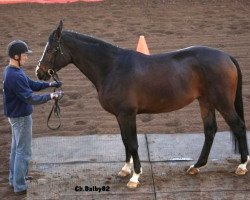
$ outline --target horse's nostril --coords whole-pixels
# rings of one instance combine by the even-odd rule
[[[36,71],[36,75],[40,81],[41,79],[42,81],[43,77],[41,73],[38,72],[40,71]]]

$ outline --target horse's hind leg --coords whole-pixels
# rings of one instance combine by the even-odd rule
[[[211,106],[203,99],[199,99],[200,108],[201,112],[202,120],[203,120],[205,139],[204,144],[199,158],[196,164],[195,165],[191,165],[189,169],[188,168],[187,173],[192,174],[196,174],[199,172],[199,168],[205,165],[206,165],[210,151],[211,149],[215,134],[217,131],[217,127],[215,113],[215,109]]]
[[[248,148],[246,132],[246,128],[244,123],[240,118],[236,112],[234,108],[230,110],[225,110],[225,112],[221,111],[220,112],[229,126],[230,126],[231,130],[235,136],[237,140],[239,145],[239,149],[241,156],[241,163],[236,170],[235,173],[239,175],[244,175],[247,171],[247,165],[250,160]]]

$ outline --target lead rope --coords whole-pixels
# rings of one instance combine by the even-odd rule
[[[49,114],[47,121],[47,127],[52,130],[58,130],[61,126],[61,121],[60,110],[59,101],[63,98],[61,97],[60,99],[56,98],[54,100],[54,104]],[[53,112],[54,112],[55,119],[56,118],[57,118],[59,122],[59,125],[55,127],[51,127],[49,124],[49,122]],[[51,75],[55,82],[56,81],[58,84],[59,79],[58,75],[54,73],[49,74]],[[56,88],[54,88],[54,92],[56,92]]]

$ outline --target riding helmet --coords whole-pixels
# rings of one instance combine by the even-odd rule
[[[24,53],[31,54],[32,52],[33,51],[29,50],[28,45],[24,42],[20,40],[15,40],[11,42],[10,42],[8,46],[8,55],[10,58],[14,58],[15,55],[20,55]]]

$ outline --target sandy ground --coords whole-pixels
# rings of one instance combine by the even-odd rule
[[[6,54],[6,47],[9,42],[15,39],[21,39],[27,42],[34,53],[30,58],[26,71],[31,78],[36,79],[34,72],[35,67],[42,54],[50,32],[57,26],[60,19],[64,19],[65,29],[72,30],[94,36],[124,48],[135,49],[140,35],[145,35],[149,49],[151,54],[165,52],[194,45],[205,45],[221,49],[234,56],[240,63],[243,75],[243,95],[246,125],[250,130],[250,70],[249,66],[250,60],[250,20],[250,2],[246,0],[194,1],[156,0],[152,1],[132,0],[127,1],[115,0],[108,0],[97,3],[87,3],[57,4],[46,5],[34,4],[0,5],[0,54],[0,75],[8,61]],[[59,131],[52,131],[47,128],[46,121],[49,112],[52,106],[52,102],[35,107],[33,115],[34,124],[33,129],[33,137],[39,137],[51,135],[74,135],[101,134],[105,133],[112,134],[119,133],[118,125],[114,117],[102,109],[97,99],[97,93],[89,80],[75,67],[70,65],[59,72],[59,76],[63,82],[63,87],[65,95],[61,103],[62,127]],[[197,101],[176,112],[154,115],[138,115],[137,120],[138,133],[179,133],[203,131],[202,123]],[[0,131],[1,135],[0,146],[0,194],[15,198],[11,190],[7,188],[8,160],[11,137],[10,127],[7,120],[3,115],[1,110],[0,121]],[[217,112],[218,131],[228,130],[228,126]],[[50,88],[42,93],[51,92]],[[0,88],[3,88],[1,80]],[[2,100],[0,106],[2,111]]]

